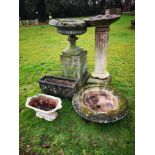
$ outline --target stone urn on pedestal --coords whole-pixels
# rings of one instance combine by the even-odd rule
[[[84,84],[88,78],[87,65],[87,59],[86,54],[87,56],[87,51],[77,46],[76,43],[77,38],[76,35],[80,35],[85,33],[87,30],[87,26],[85,22],[85,21],[77,19],[63,19],[59,20],[54,19],[49,21],[49,24],[56,27],[59,34],[68,35],[69,46],[65,49],[63,50],[61,55],[60,55],[62,67],[63,76],[65,77],[79,79],[79,85],[84,85]]]
[[[103,84],[107,85],[110,81],[110,75],[108,71],[106,70],[107,66],[108,45],[109,37],[110,26],[113,22],[117,21],[120,17],[119,15],[110,15],[109,13],[106,15],[97,15],[97,16],[84,19],[86,22],[88,27],[95,26],[95,48],[96,54],[95,65],[95,69],[93,73],[92,72],[91,77],[88,81],[88,83],[94,83]]]

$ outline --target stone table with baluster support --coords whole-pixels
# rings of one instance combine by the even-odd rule
[[[86,22],[88,26],[88,27],[95,26],[95,47],[96,55],[95,64],[95,68],[91,75],[91,78],[89,78],[88,83],[94,83],[106,85],[111,81],[111,78],[109,73],[106,69],[107,67],[107,63],[108,45],[109,36],[110,26],[111,24],[119,19],[121,17],[118,15],[112,15],[108,14],[106,15],[99,15],[92,17],[91,17],[84,19]]]

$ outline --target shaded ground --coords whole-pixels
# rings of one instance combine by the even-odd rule
[[[129,105],[129,113],[124,119],[115,123],[107,124],[97,124],[85,121],[79,116],[74,111],[70,100],[64,99],[62,103],[63,108],[59,110],[59,116],[57,120],[53,122],[49,122],[35,117],[35,112],[25,107],[25,101],[28,96],[32,96],[40,92],[39,86],[37,80],[46,74],[47,75],[61,75],[60,60],[59,56],[61,52],[67,45],[66,37],[57,33],[55,28],[47,25],[23,27],[20,27],[20,105],[20,148],[30,154],[34,153],[41,155],[57,155],[61,154],[70,155],[134,155],[134,100],[134,30],[130,29],[130,20],[135,18],[132,16],[122,16],[120,20],[115,23],[111,26],[108,63],[108,70],[112,76],[112,85],[124,95],[128,99]],[[78,45],[88,50],[88,66],[89,72],[93,72],[95,56],[94,47],[94,28],[89,28],[86,34],[79,36],[80,39],[77,42]]]

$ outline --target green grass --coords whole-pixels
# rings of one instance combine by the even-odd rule
[[[61,154],[70,155],[134,155],[134,146],[135,142],[134,129],[135,125],[134,118],[135,107],[134,96],[134,51],[134,30],[130,29],[130,20],[135,18],[132,16],[122,16],[117,22],[111,25],[111,28],[109,42],[108,70],[112,76],[112,86],[123,94],[127,98],[129,105],[129,113],[125,118],[117,122],[109,124],[98,124],[86,121],[76,114],[71,104],[71,100],[63,99],[62,104],[63,108],[59,110],[59,116],[56,121],[50,122],[35,117],[35,112],[25,107],[25,102],[27,97],[32,96],[41,92],[37,80],[46,74],[47,75],[61,75],[60,59],[59,56],[64,48],[67,46],[66,36],[61,35],[57,33],[55,28],[47,25],[20,27],[20,148],[28,152],[34,152],[40,155],[57,155]],[[82,47],[88,51],[88,69],[91,74],[94,68],[95,53],[94,48],[94,28],[89,28],[87,32],[83,35],[79,36],[77,43],[80,47]],[[45,149],[41,144],[43,138],[45,138],[50,147]]]

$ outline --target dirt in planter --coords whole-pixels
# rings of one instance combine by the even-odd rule
[[[61,79],[45,78],[44,81],[53,83],[65,85],[69,86],[73,86],[74,82],[70,81],[68,81]]]
[[[58,102],[56,99],[52,99],[44,96],[39,96],[34,98],[30,101],[29,105],[33,106],[34,107],[42,110],[49,111],[53,109],[57,106]]]

